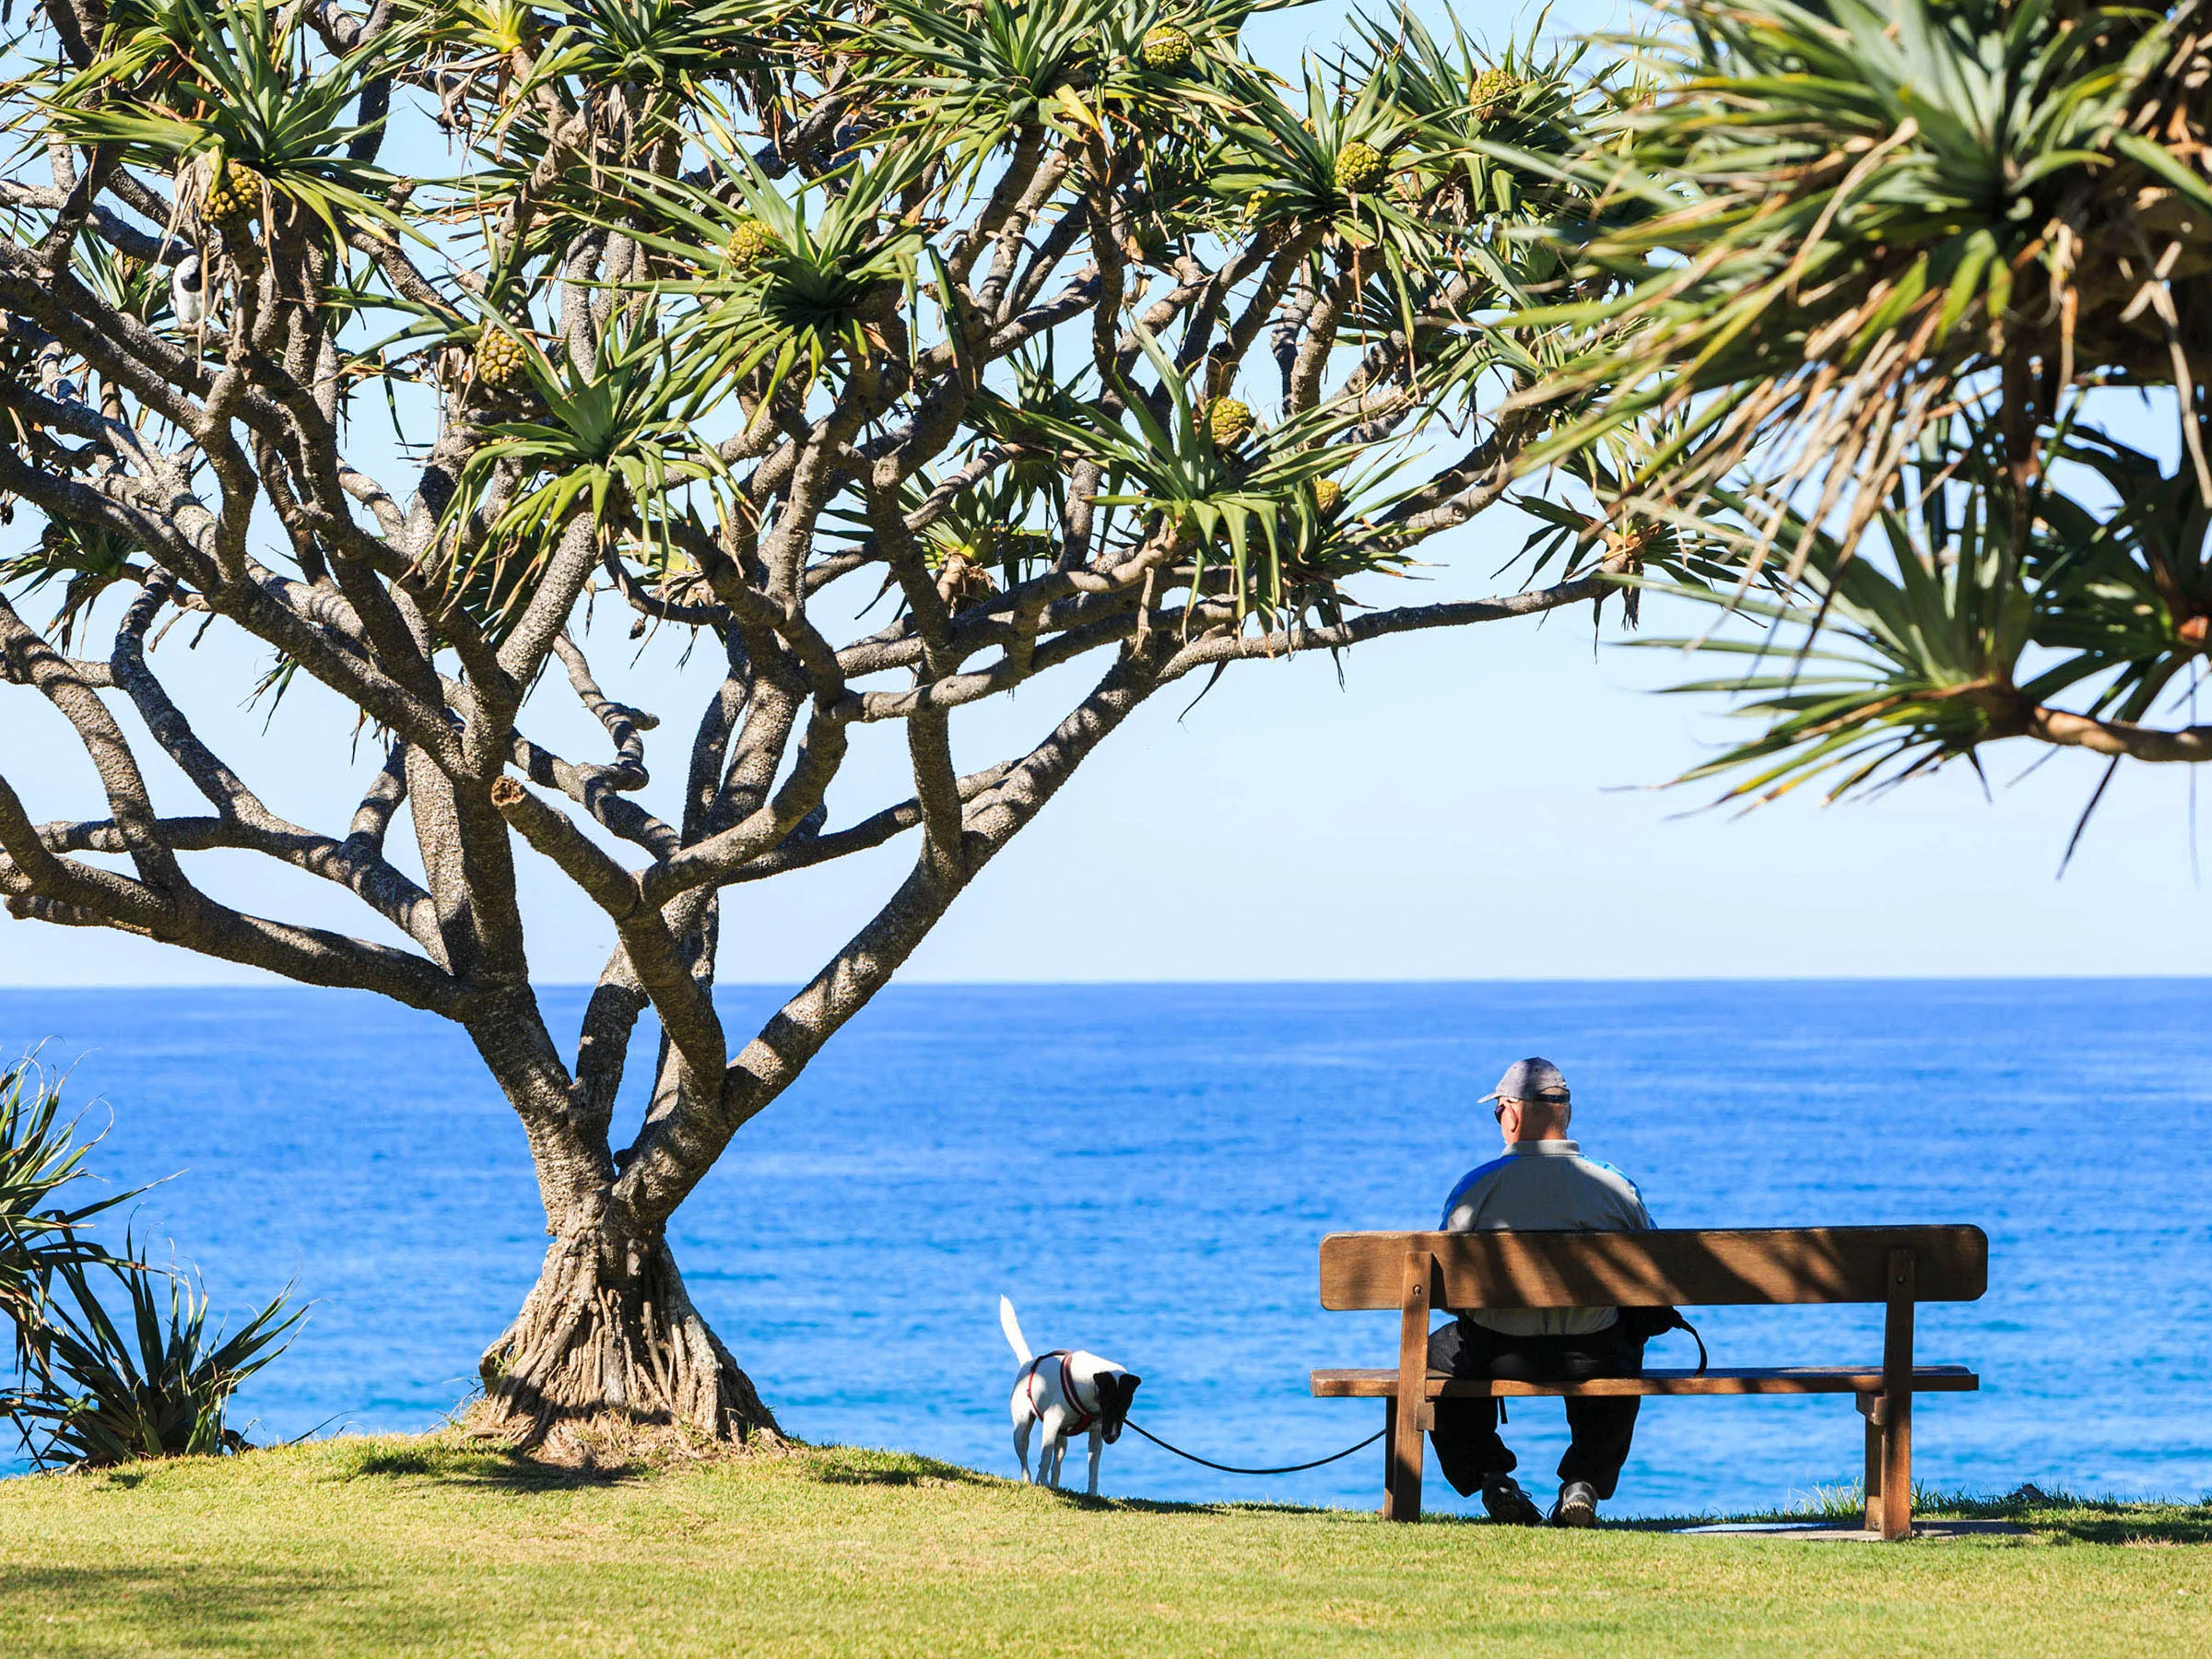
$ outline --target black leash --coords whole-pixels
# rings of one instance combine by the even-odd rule
[[[1366,1448],[1382,1438],[1387,1430],[1380,1430],[1357,1444],[1325,1457],[1310,1462],[1276,1468],[1246,1468],[1222,1465],[1184,1451],[1149,1433],[1133,1421],[1124,1419],[1124,1426],[1153,1443],[1180,1457],[1215,1470],[1236,1475],[1261,1476],[1286,1474],[1312,1469],[1340,1460]]]
[[[1373,1444],[1388,1432],[1387,1428],[1344,1450],[1311,1462],[1272,1468],[1247,1468],[1223,1465],[1191,1453],[1148,1432],[1132,1420],[1124,1419],[1124,1426],[1162,1449],[1202,1466],[1232,1475],[1266,1476],[1300,1472],[1339,1461]],[[1646,1333],[1646,1338],[1678,1328],[1691,1335],[1700,1355],[1697,1373],[1702,1375],[1709,1366],[1705,1344],[1696,1327],[1670,1308],[1634,1311],[1649,1316],[1652,1328]],[[1498,1397],[1499,1419],[1505,1422],[1505,1399]]]

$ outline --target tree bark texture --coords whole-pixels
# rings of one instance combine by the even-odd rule
[[[480,1365],[485,1398],[475,1420],[483,1430],[570,1461],[589,1457],[619,1462],[641,1439],[705,1447],[722,1441],[776,1444],[782,1438],[776,1420],[743,1371],[692,1303],[667,1244],[629,1236],[611,1227],[587,1227],[558,1236],[548,1248],[539,1277],[512,1324],[487,1349]]]

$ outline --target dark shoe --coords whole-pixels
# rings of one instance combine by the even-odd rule
[[[1485,1480],[1481,1489],[1482,1502],[1491,1521],[1506,1524],[1535,1526],[1544,1524],[1542,1512],[1526,1493],[1509,1475],[1499,1475]]]
[[[1595,1525],[1597,1499],[1594,1488],[1588,1483],[1577,1481],[1563,1485],[1550,1517],[1550,1524],[1561,1527],[1588,1528]]]

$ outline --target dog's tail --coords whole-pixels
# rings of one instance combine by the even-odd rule
[[[1026,1365],[1032,1361],[1033,1356],[1018,1324],[1015,1310],[1009,1299],[1002,1295],[999,1304],[1001,1327],[1015,1354],[1018,1363]]]

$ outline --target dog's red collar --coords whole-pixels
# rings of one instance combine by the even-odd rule
[[[1061,1387],[1064,1398],[1080,1412],[1078,1418],[1067,1426],[1065,1432],[1070,1436],[1086,1431],[1098,1420],[1096,1412],[1082,1409],[1070,1366],[1070,1355],[1068,1350],[1053,1350],[1038,1356],[1030,1362],[1026,1371],[1023,1385],[1034,1416],[1041,1417],[1035,1393],[1037,1368],[1047,1360],[1057,1359],[1059,1368]]]

